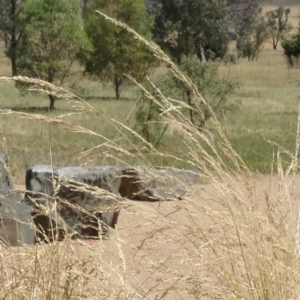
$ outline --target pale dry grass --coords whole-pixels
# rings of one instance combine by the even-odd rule
[[[277,145],[272,159],[277,168],[277,176],[272,176],[272,181],[267,188],[259,189],[260,179],[255,177],[233,147],[214,113],[210,123],[214,131],[206,130],[199,132],[182,112],[183,103],[161,94],[157,97],[149,92],[140,83],[135,83],[148,94],[149,99],[159,104],[163,120],[171,125],[180,137],[186,151],[175,157],[155,149],[133,131],[131,127],[108,117],[80,98],[72,95],[73,112],[78,105],[87,114],[93,113],[93,117],[101,117],[115,129],[115,135],[109,139],[98,131],[70,122],[67,115],[57,117],[3,110],[0,113],[15,119],[22,117],[30,121],[45,123],[50,126],[60,126],[76,135],[96,136],[105,141],[88,150],[99,151],[108,146],[107,153],[114,156],[113,149],[123,153],[125,157],[133,154],[116,142],[120,136],[135,150],[134,160],[152,170],[153,165],[133,140],[139,142],[150,149],[157,156],[183,161],[192,168],[197,169],[210,184],[187,187],[189,192],[185,200],[168,203],[146,204],[134,203],[124,209],[122,222],[110,241],[95,242],[92,246],[82,242],[67,241],[47,245],[13,249],[3,247],[1,254],[1,298],[10,299],[181,299],[299,299],[299,201],[291,196],[291,187],[297,172],[300,137],[300,128],[299,112],[294,131],[294,146],[291,152]],[[201,114],[200,103],[207,104],[196,87],[157,46],[144,39],[124,24],[103,15],[109,21],[128,30],[141,42],[145,43],[160,60],[167,64],[177,77],[182,80],[196,97],[196,106]],[[39,92],[60,92],[69,99],[70,93],[48,85],[44,91],[45,83],[38,81]],[[249,68],[249,79],[244,69],[235,66],[250,87],[257,80]],[[266,72],[266,86],[271,85],[272,80],[268,81],[268,76],[280,76]],[[114,158],[121,164],[126,164],[123,158]]]
[[[229,66],[220,65],[220,77],[228,77],[238,82],[240,87],[231,99],[241,103],[240,110],[231,112],[219,112],[218,117],[230,141],[251,170],[266,173],[270,172],[271,159],[273,149],[265,140],[272,140],[286,146],[289,150],[293,149],[299,93],[299,69],[288,69],[282,54],[282,50],[275,51],[268,49],[265,43],[265,48],[256,62],[250,62],[240,59],[238,64]],[[51,136],[56,136],[51,142],[54,165],[75,165],[83,163],[80,157],[82,150],[87,151],[93,148],[93,156],[86,157],[86,163],[129,164],[143,164],[129,156],[120,161],[109,154],[100,158],[99,143],[106,143],[103,139],[82,134],[78,135],[69,131],[42,123],[34,123],[24,119],[19,119],[16,123],[13,118],[1,116],[3,131],[10,145],[9,149],[12,164],[11,169],[13,178],[20,184],[24,181],[24,175],[18,170],[22,170],[37,162],[50,164],[49,143]],[[2,109],[11,109],[21,112],[37,113],[52,118],[62,115],[73,114],[65,117],[65,121],[87,128],[111,140],[118,134],[118,129],[110,122],[105,121],[106,116],[131,128],[134,128],[134,115],[138,97],[136,93],[137,88],[128,87],[124,95],[131,99],[118,101],[111,98],[114,92],[107,86],[103,87],[101,83],[93,82],[76,74],[68,79],[71,91],[78,92],[83,99],[89,99],[88,103],[101,113],[103,117],[94,112],[74,114],[74,110],[67,101],[61,100],[56,102],[57,110],[53,112],[46,111],[49,101],[46,95],[29,93],[24,98],[20,96],[13,83],[0,83],[0,104]],[[169,157],[146,155],[151,164],[157,166],[173,166],[181,168],[191,168],[185,162],[172,159],[170,155],[177,156],[187,151],[181,142],[181,138],[170,124],[165,137],[165,143],[160,147],[161,152],[169,154]],[[115,142],[130,151],[135,151],[127,139],[119,135]],[[162,64],[150,78],[154,81],[168,70],[165,63]],[[4,66],[9,66],[7,58],[0,54]],[[130,139],[134,138],[129,131],[123,131]],[[140,147],[144,146],[138,139],[133,141]],[[214,126],[208,121],[208,126],[211,130]],[[175,147],[168,147],[171,142]],[[35,154],[31,155],[33,147]],[[7,75],[11,70],[7,68]],[[108,151],[101,150],[101,154]]]
[[[271,140],[283,145],[292,152],[294,145],[294,138],[296,133],[297,115],[299,96],[299,69],[288,69],[281,49],[275,51],[264,49],[260,55],[257,61],[249,62],[242,58],[237,65],[221,66],[220,71],[220,76],[237,80],[240,86],[233,98],[241,103],[240,109],[237,111],[219,114],[219,119],[230,140],[234,147],[247,163],[251,170],[268,173],[271,171],[273,147],[268,144],[265,140]]]

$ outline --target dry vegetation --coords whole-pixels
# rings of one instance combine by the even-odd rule
[[[291,24],[294,26],[292,27],[297,27],[299,24],[299,17],[300,9],[298,0],[274,0],[270,1],[266,0],[264,6],[263,11],[265,12],[276,9],[276,8],[280,6],[289,7],[291,10],[290,19],[289,17]]]
[[[173,125],[165,146],[158,150],[152,149],[152,154],[144,154],[136,145],[145,145],[141,138],[133,134],[131,117],[136,101],[134,93],[128,93],[132,100],[123,101],[91,99],[87,102],[62,90],[62,99],[54,113],[40,108],[48,105],[43,95],[20,97],[7,78],[1,78],[1,123],[7,144],[13,178],[22,184],[25,167],[35,163],[50,163],[51,156],[55,165],[80,164],[97,164],[144,165],[150,168],[162,165],[183,166],[201,171],[203,180],[190,188],[185,201],[154,203],[131,203],[122,211],[119,226],[109,241],[67,241],[40,246],[22,247],[11,249],[1,245],[0,263],[0,299],[261,299],[299,299],[299,259],[299,178],[297,174],[300,137],[298,103],[300,70],[287,70],[281,51],[274,52],[266,48],[257,62],[250,63],[243,61],[231,66],[222,66],[220,75],[237,78],[241,86],[236,96],[241,102],[240,111],[221,114],[209,122],[209,130],[199,133],[181,113],[181,104],[164,97],[161,108],[165,121]],[[173,71],[197,96],[198,101],[205,101],[195,87],[159,49],[150,44],[153,51],[163,62],[170,65]],[[89,85],[89,92],[92,96],[99,95],[100,86],[81,80],[80,86]],[[253,175],[255,169],[266,172],[275,171],[269,176]],[[37,107],[35,111],[27,110],[28,106]],[[110,96],[108,88],[102,96]],[[39,87],[44,90],[44,83],[40,82]],[[13,107],[15,111],[5,110]]]

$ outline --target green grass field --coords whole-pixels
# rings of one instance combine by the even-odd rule
[[[241,103],[237,111],[223,113],[219,113],[219,119],[234,147],[253,171],[270,173],[273,153],[278,149],[267,141],[271,141],[284,147],[291,151],[294,149],[299,97],[300,69],[288,70],[281,50],[274,51],[269,49],[264,49],[257,61],[251,62],[240,60],[238,64],[229,66],[222,65],[220,69],[220,76],[229,77],[239,82],[239,88],[233,98]],[[17,181],[23,180],[20,172],[30,165],[38,163],[50,163],[50,148],[53,156],[53,163],[57,165],[82,164],[88,162],[79,160],[77,154],[104,142],[103,139],[91,137],[83,134],[79,136],[71,132],[39,122],[34,122],[22,119],[16,119],[10,116],[1,116],[1,122],[8,146],[13,175]],[[104,86],[100,83],[88,81],[76,75],[71,78],[68,87],[84,98],[102,114],[102,117],[93,113],[72,116],[68,117],[69,121],[96,131],[109,139],[113,139],[117,134],[117,129],[107,121],[113,119],[132,127],[138,88],[134,86],[127,86],[123,94],[126,99],[114,100],[114,90],[108,85]],[[47,110],[48,100],[46,96],[28,94],[24,97],[20,96],[12,83],[1,83],[0,94],[0,109],[9,108],[16,110],[37,113],[52,117],[69,113],[73,110],[68,102],[61,100],[56,103],[57,108],[53,113]],[[170,130],[161,149],[167,153],[177,155],[182,149],[176,135]],[[175,164],[173,160],[157,158],[153,156],[151,160],[153,164],[162,165],[168,165]],[[100,151],[92,157],[98,163],[119,163],[111,160],[104,162]],[[124,137],[120,140],[120,135],[117,141],[129,150],[134,149]],[[9,65],[2,54],[1,61],[7,65],[6,75],[9,75]],[[153,76],[160,76],[165,70],[162,66]]]
[[[233,98],[241,103],[237,111],[223,113],[219,112],[219,119],[230,141],[252,171],[268,173],[271,169],[273,154],[278,149],[268,141],[278,144],[291,151],[294,149],[299,97],[300,69],[288,69],[280,48],[276,51],[271,50],[271,44],[266,43],[257,61],[251,62],[240,60],[237,64],[228,66],[220,65],[220,77],[229,77],[239,83],[239,88]],[[22,182],[24,169],[30,165],[38,163],[50,163],[50,151],[55,165],[80,164],[88,163],[87,158],[80,160],[78,154],[104,142],[104,139],[83,135],[78,135],[66,130],[40,122],[35,122],[2,115],[0,120],[7,143],[11,162],[12,173],[15,179]],[[92,81],[82,77],[80,66],[75,66],[73,72],[66,84],[66,88],[79,95],[97,110],[100,114],[91,113],[69,116],[68,120],[102,134],[109,139],[117,138],[117,143],[129,150],[134,150],[134,146],[123,136],[117,133],[120,126],[108,120],[113,119],[130,127],[134,126],[133,119],[137,97],[138,87],[133,85],[125,87],[122,95],[124,99],[118,101],[114,99],[114,91],[110,85]],[[1,82],[0,87],[0,109],[6,108],[54,117],[70,113],[74,110],[66,100],[57,101],[56,105],[57,109],[53,113],[47,110],[48,100],[46,96],[28,94],[22,97],[12,83]],[[167,132],[161,151],[176,156],[186,150],[181,146],[180,139],[172,129]],[[11,74],[9,61],[4,54],[4,44],[0,43],[0,76],[7,76]],[[130,159],[121,157],[119,161],[103,158],[103,151],[100,149],[93,154],[93,163],[133,163]],[[189,167],[170,159],[152,156],[148,157],[153,165],[174,165],[178,167]],[[292,7],[291,20],[296,27],[300,13],[299,6],[289,2],[283,5]],[[154,80],[167,71],[165,67],[161,65],[152,76]],[[266,4],[265,10],[273,9],[282,3],[278,1]],[[131,134],[125,133],[131,138]]]
[[[247,163],[252,170],[257,170],[261,172],[269,172],[271,164],[273,150],[277,150],[267,140],[274,142],[292,151],[295,147],[294,143],[295,139],[299,99],[300,69],[288,70],[281,50],[275,51],[265,49],[262,53],[257,61],[252,62],[242,61],[238,65],[231,66],[230,75],[231,78],[236,78],[240,84],[240,88],[235,97],[242,102],[239,111],[228,114],[222,119],[222,123],[234,147]],[[222,66],[222,74],[226,76],[227,69]]]

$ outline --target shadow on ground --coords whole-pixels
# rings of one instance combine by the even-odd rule
[[[5,107],[1,109],[7,109],[18,112],[33,113],[45,113],[53,111],[65,111],[69,109],[67,109],[55,108],[54,110],[50,110],[50,108],[48,107],[40,107],[31,106],[27,107]]]
[[[132,101],[136,100],[136,98],[122,97],[121,96],[118,100],[116,97],[112,96],[102,96],[86,95],[77,95],[81,98],[87,101],[93,100],[108,101],[114,100],[121,101]]]

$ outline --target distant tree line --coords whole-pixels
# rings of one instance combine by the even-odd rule
[[[69,74],[74,61],[79,61],[85,68],[84,74],[94,79],[112,83],[115,90],[116,98],[120,98],[122,89],[127,80],[124,73],[140,81],[157,66],[157,61],[146,47],[134,39],[127,31],[108,22],[94,11],[99,10],[130,26],[147,39],[155,41],[178,64],[188,65],[186,58],[196,58],[203,63],[225,58],[230,42],[236,41],[238,57],[246,57],[250,61],[257,57],[265,41],[271,41],[274,51],[281,40],[287,58],[291,66],[297,64],[299,53],[299,35],[288,36],[291,26],[288,21],[290,10],[282,7],[263,15],[260,0],[252,0],[121,0],[0,0],[0,33],[5,42],[7,56],[11,59],[12,74],[39,78],[54,84],[62,85]],[[55,97],[50,95],[50,108],[54,109]]]

